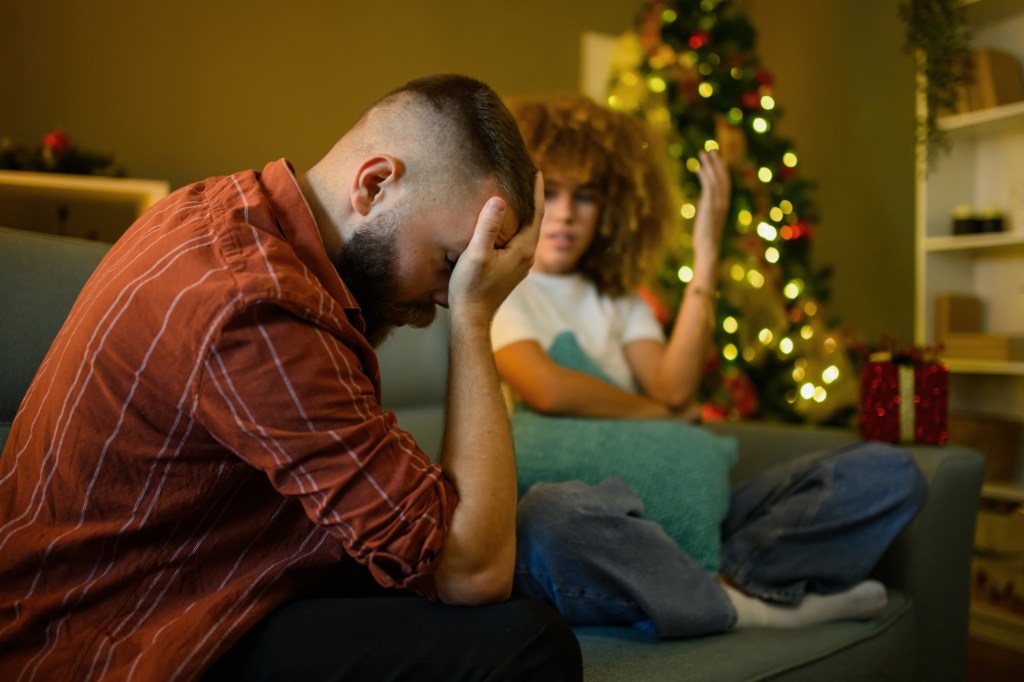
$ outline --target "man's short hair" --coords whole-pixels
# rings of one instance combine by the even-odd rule
[[[389,92],[374,107],[385,106],[408,94],[427,104],[439,115],[440,126],[446,131],[446,156],[459,166],[453,169],[453,177],[492,175],[521,222],[525,224],[533,220],[535,207],[533,187],[536,169],[527,150],[516,122],[499,96],[486,84],[466,76],[445,74],[417,78]]]

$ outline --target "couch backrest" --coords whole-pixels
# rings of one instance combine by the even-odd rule
[[[109,248],[109,244],[0,227],[0,450],[5,442],[11,422],[32,379],[82,287]],[[412,432],[425,450],[434,455],[443,427],[443,412],[447,371],[448,312],[440,309],[437,321],[428,329],[398,328],[379,350],[384,404],[398,413],[400,425]]]
[[[391,409],[444,401],[447,380],[448,314],[445,309],[439,307],[436,322],[426,329],[398,327],[378,349],[378,356],[381,366],[383,402]]]
[[[378,352],[381,369],[382,403],[397,414],[399,426],[413,435],[422,449],[429,455],[435,456],[438,452],[443,432],[447,374],[448,338],[448,312],[439,308],[437,321],[426,329],[399,328],[379,347]]]
[[[69,312],[82,287],[109,248],[109,244],[0,227],[0,449],[6,439],[10,424],[38,367]]]

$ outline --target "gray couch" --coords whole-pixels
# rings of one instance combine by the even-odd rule
[[[958,447],[909,447],[930,484],[929,500],[920,514],[898,539],[875,572],[890,588],[890,605],[879,618],[865,622],[844,622],[791,631],[753,630],[688,640],[656,641],[629,629],[610,627],[576,629],[584,654],[587,681],[696,680],[965,680],[968,606],[968,580],[975,512],[982,480],[983,460],[977,453]],[[0,417],[0,445],[5,440],[16,409],[36,369],[86,278],[107,250],[104,244],[0,228]],[[441,435],[446,367],[445,321],[444,316],[429,330],[399,330],[381,349],[384,403],[398,414],[400,424],[414,434],[427,452],[435,451]],[[740,444],[740,460],[732,475],[740,481],[761,468],[794,456],[851,442],[857,436],[845,431],[752,423],[713,425],[711,429],[736,436]]]

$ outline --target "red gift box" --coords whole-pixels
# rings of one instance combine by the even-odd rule
[[[861,376],[861,389],[860,432],[863,438],[894,443],[907,442],[927,443],[941,445],[948,441],[948,393],[949,379],[948,368],[940,362],[923,360],[903,363],[890,359],[871,359],[863,365]]]

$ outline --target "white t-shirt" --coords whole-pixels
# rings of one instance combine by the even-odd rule
[[[572,332],[583,350],[610,377],[623,388],[636,391],[637,387],[624,352],[625,345],[642,338],[664,341],[664,334],[648,305],[636,294],[613,298],[599,294],[595,286],[580,274],[554,275],[530,272],[523,282],[515,288],[496,313],[492,329],[492,345],[495,351],[516,342],[527,340],[536,341],[547,352],[558,335],[567,331]]]

